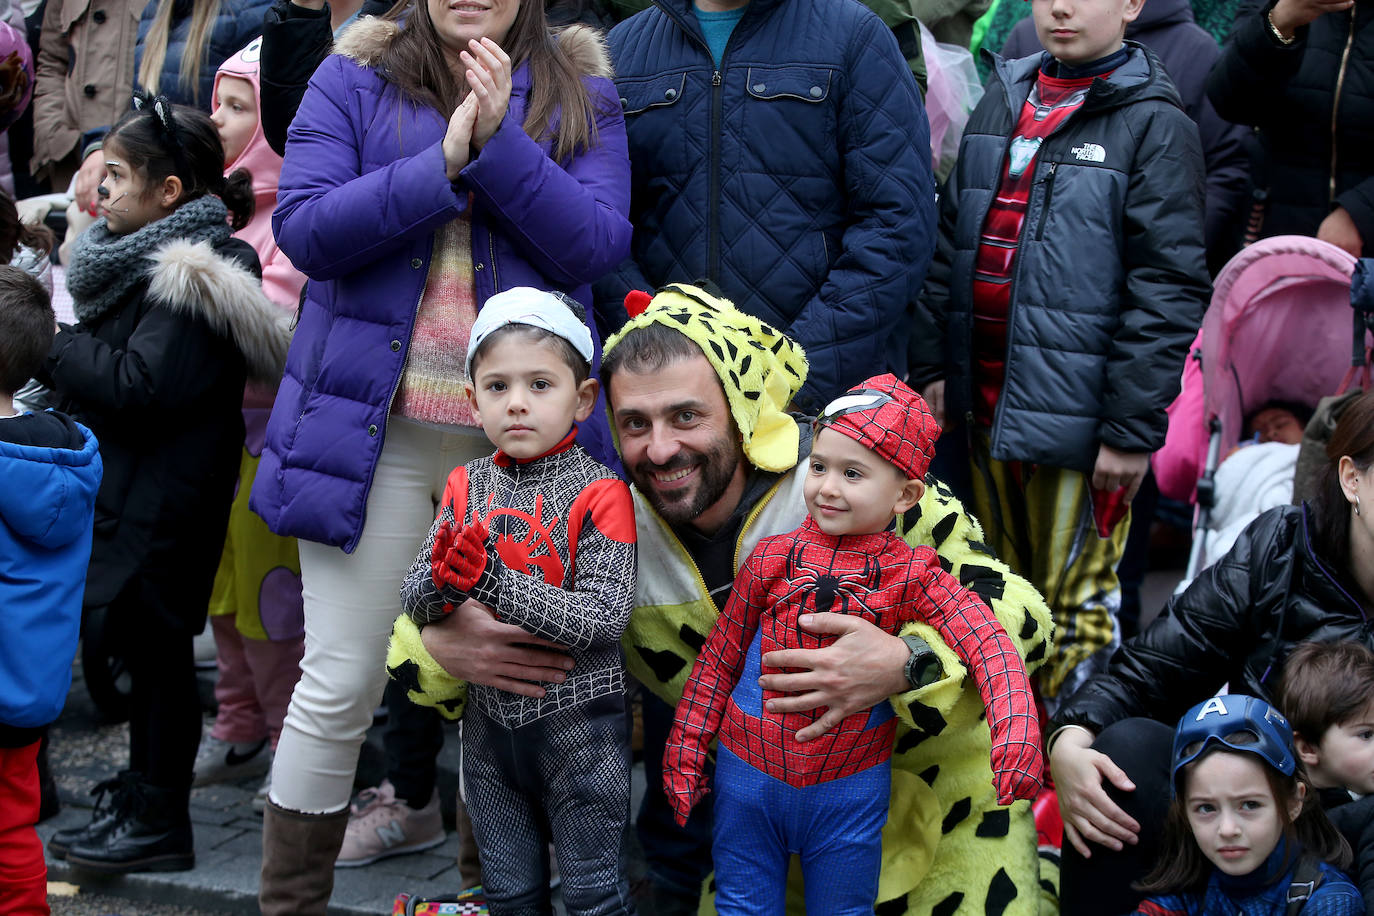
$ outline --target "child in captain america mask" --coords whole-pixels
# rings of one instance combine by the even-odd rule
[[[830,404],[818,419],[804,492],[809,517],[797,531],[762,539],[743,567],[686,685],[664,756],[665,790],[681,823],[706,790],[703,767],[711,740],[719,733],[713,842],[719,914],[781,911],[790,850],[800,850],[809,913],[871,913],[877,892],[882,830],[888,808],[894,715],[887,702],[852,715],[822,737],[804,743],[794,737],[816,714],[773,712],[771,693],[760,690],[761,654],[779,649],[816,647],[821,641],[801,629],[800,616],[814,612],[854,613],[895,634],[907,620],[928,622],[955,649],[979,687],[993,735],[992,768],[1001,804],[1036,795],[1043,771],[1038,723],[1025,668],[1009,637],[982,601],[942,570],[932,548],[911,548],[895,534],[893,521],[920,501],[938,427],[922,398],[890,374],[868,379]]]

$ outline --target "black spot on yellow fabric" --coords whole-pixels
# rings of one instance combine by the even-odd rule
[[[1010,811],[1006,808],[995,808],[984,813],[982,820],[976,830],[976,836],[983,838],[1000,838],[1008,835],[1010,822]]]
[[[707,338],[707,342],[718,359],[723,362],[725,361],[725,355],[723,350],[715,340]]]
[[[1019,633],[1019,637],[1024,640],[1032,637],[1037,630],[1039,625],[1037,620],[1028,608],[1023,608],[1024,619]]]
[[[916,727],[927,734],[933,736],[941,734],[947,725],[946,721],[938,710],[920,703],[912,703],[909,709],[911,716]]]
[[[699,653],[705,643],[706,637],[691,628],[684,623],[680,628],[678,634],[679,638],[696,653]]]
[[[952,574],[952,562],[942,555],[937,554],[937,559],[940,566],[945,573]]]
[[[1008,906],[1016,897],[1018,892],[1015,884],[1004,869],[999,869],[992,879],[985,904],[985,913],[989,916],[1002,916]]]
[[[752,356],[749,354],[745,354],[743,358],[740,362],[739,370],[741,374],[747,374],[752,363]]]
[[[725,345],[728,351],[730,359],[734,360],[738,358],[738,349],[734,343],[728,338],[726,338]]]
[[[741,392],[743,396],[750,400],[756,400],[761,396],[761,392],[757,390],[745,390]]]
[[[906,512],[902,517],[902,531],[910,531],[917,525],[923,514],[923,512],[918,502],[918,504]]]
[[[677,321],[684,326],[689,324],[691,320],[691,314],[684,312],[669,312],[667,316]]]
[[[964,797],[953,804],[942,822],[942,834],[948,834],[971,814],[971,797]]]
[[[1025,661],[1027,664],[1042,660],[1046,653],[1046,642],[1040,641],[1031,651],[1026,654]]]
[[[660,651],[637,645],[636,650],[659,681],[665,683],[671,680],[685,667],[686,661],[678,655],[668,651]]]
[[[874,912],[875,916],[901,916],[907,911],[907,907],[906,894],[894,899],[877,903],[874,908]]]
[[[388,675],[408,692],[423,693],[419,680],[419,666],[414,660],[408,659],[395,666],[388,667]]]
[[[961,568],[959,577],[962,584],[988,602],[999,599],[1003,596],[1006,586],[1006,580],[1001,572],[991,567],[975,564],[964,563]]]
[[[964,894],[959,892],[954,892],[934,906],[931,911],[931,916],[952,916],[956,913],[964,898]]]
[[[454,712],[463,707],[466,702],[466,695],[462,695],[439,701],[438,705],[449,712]]]
[[[927,733],[917,730],[908,730],[899,737],[894,744],[894,754],[899,755],[906,753],[913,749],[923,741],[932,736]]]
[[[935,780],[938,776],[940,767],[938,765],[934,765],[922,771],[917,775],[925,782],[932,787]]]
[[[958,520],[959,514],[951,512],[937,522],[932,529],[932,545],[938,548],[948,537],[953,530]]]

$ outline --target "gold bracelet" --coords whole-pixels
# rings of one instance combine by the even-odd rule
[[[1284,37],[1273,21],[1272,16],[1272,6],[1266,13],[1266,20],[1269,30],[1273,37],[1283,45],[1288,46],[1292,44],[1296,41],[1296,36],[1289,38]]]

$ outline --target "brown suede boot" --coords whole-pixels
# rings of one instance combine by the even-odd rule
[[[341,847],[350,809],[325,814],[307,814],[279,807],[269,799],[264,812],[262,865],[259,898],[260,911],[265,916],[325,916],[334,884],[334,864]]]

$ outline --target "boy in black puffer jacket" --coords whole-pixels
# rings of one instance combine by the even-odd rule
[[[941,452],[966,447],[971,457],[970,494],[991,546],[1048,597],[1056,625],[1055,649],[1041,672],[1041,689],[1051,699],[1074,687],[1118,640],[1114,618],[1119,589],[1115,569],[1125,540],[1127,507],[1166,431],[1165,408],[1178,391],[1180,372],[1209,293],[1203,242],[1203,161],[1196,127],[1182,110],[1177,93],[1152,52],[1122,38],[1126,25],[1138,16],[1144,0],[1032,0],[1037,31],[1049,54],[996,63],[993,77],[963,136],[957,167],[942,197],[940,240],[913,329],[911,380],[944,421]]]

